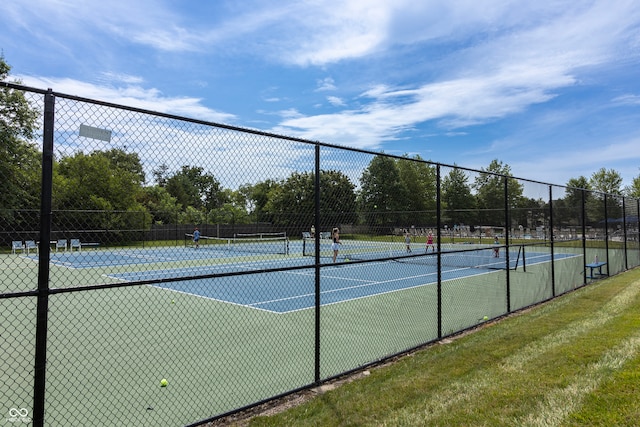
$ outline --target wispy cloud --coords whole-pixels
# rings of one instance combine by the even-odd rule
[[[361,148],[433,153],[437,161],[449,162],[448,154],[461,165],[460,153],[470,153],[468,160],[482,162],[490,155],[526,167],[533,150],[570,150],[597,153],[603,142],[616,141],[611,147],[627,149],[627,141],[638,142],[637,117],[640,89],[635,74],[640,58],[640,11],[635,0],[555,0],[549,3],[520,0],[456,1],[366,0],[207,2],[172,3],[166,0],[72,2],[74,7],[60,1],[36,0],[29,2],[4,2],[0,4],[0,47],[7,46],[11,55],[21,55],[22,66],[34,64],[27,72],[15,70],[25,83],[94,98],[225,123],[258,123],[278,133]],[[612,150],[572,164],[584,169],[604,160],[627,167]],[[538,160],[537,166],[558,167],[553,159]],[[627,150],[631,159],[637,150]]]
[[[585,67],[600,66],[616,60],[616,51],[611,49],[629,36],[624,30],[633,31],[638,20],[638,12],[631,2],[623,2],[620,7],[612,8],[601,2],[575,16],[558,13],[538,25],[500,34],[494,38],[489,37],[465,50],[453,53],[450,60],[458,65],[446,68],[449,78],[395,89],[383,84],[374,85],[361,96],[370,99],[358,111],[350,110],[330,115],[298,118],[294,121],[283,121],[281,127],[301,130],[302,134],[344,135],[346,139],[338,142],[353,142],[354,135],[326,129],[332,127],[358,128],[364,122],[377,124],[378,133],[366,132],[360,137],[355,136],[359,146],[368,144],[379,145],[385,138],[395,138],[401,132],[425,121],[435,121],[447,129],[458,129],[499,119],[522,112],[532,105],[545,103],[557,96],[557,90],[580,84],[579,75]]]
[[[630,106],[640,105],[640,95],[630,94],[627,94],[620,96],[613,99],[612,102],[615,105],[632,105]]]
[[[167,113],[223,123],[233,123],[237,118],[232,114],[216,111],[203,105],[201,99],[185,97],[166,97],[158,89],[147,89],[137,84],[117,85],[98,85],[66,78],[48,78],[28,76],[17,76],[26,85],[40,88],[51,87],[57,92],[68,94],[146,109],[151,111]],[[138,83],[139,79],[132,76],[126,76],[125,80]],[[122,75],[116,81],[122,79]]]
[[[330,104],[334,106],[344,106],[346,105],[344,101],[341,98],[333,96],[328,96],[327,99]]]
[[[332,91],[337,89],[335,85],[334,79],[330,77],[327,77],[321,80],[318,80],[317,84],[318,86],[317,91]]]

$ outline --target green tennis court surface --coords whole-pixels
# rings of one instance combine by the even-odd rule
[[[204,419],[213,412],[220,413],[312,381],[314,361],[314,257],[302,256],[302,242],[292,241],[289,255],[254,254],[186,248],[181,245],[165,248],[107,249],[51,254],[51,288],[68,288],[82,284],[159,281],[149,285],[96,289],[89,292],[64,292],[50,295],[49,376],[69,378],[62,388],[51,387],[47,402],[47,412],[53,420],[62,420],[70,411],[82,425],[126,424],[126,420],[144,420],[149,425],[166,424],[183,425],[186,420]],[[333,265],[323,256],[320,272],[320,302],[323,306],[323,377],[345,370],[344,348],[357,348],[347,368],[405,349],[437,336],[436,291],[437,267],[396,261],[348,262]],[[446,266],[442,270],[443,331],[455,331],[478,322],[485,314],[491,317],[504,313],[504,270]],[[23,377],[13,379],[11,399],[0,402],[5,406],[28,405],[32,381],[33,347],[24,345],[30,338],[25,332],[34,323],[35,297],[26,304],[18,299],[0,299],[0,315],[13,334],[0,345],[10,357],[6,372],[24,372]],[[34,289],[37,283],[37,254],[3,256],[0,285],[4,289]],[[520,267],[512,272],[512,299],[536,291],[535,284],[550,264],[550,253],[527,252],[526,273]],[[575,255],[554,255],[555,260],[568,260],[567,268],[581,269],[582,260]],[[105,390],[114,390],[131,405],[123,406],[105,398]],[[290,355],[285,366],[264,365],[284,354]],[[204,370],[214,373],[217,387],[211,387],[210,376],[187,375]],[[413,321],[397,323],[399,309]],[[194,276],[228,273],[233,275],[205,279]],[[288,271],[261,271],[290,266],[300,268]],[[255,379],[266,371],[274,373],[257,383]],[[158,387],[161,377],[170,380],[167,388]],[[237,390],[237,394],[220,394],[220,390]],[[25,280],[15,281],[17,270]],[[184,396],[189,396],[190,404],[183,406]]]

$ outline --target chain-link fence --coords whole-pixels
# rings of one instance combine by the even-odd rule
[[[362,368],[559,295],[603,277],[640,265],[638,200],[521,179],[491,170],[476,170],[320,143],[152,112],[4,83],[0,88],[19,100],[18,108],[1,110],[3,144],[0,177],[5,185],[0,208],[0,377],[0,403],[5,419],[42,425],[179,425],[200,424]]]

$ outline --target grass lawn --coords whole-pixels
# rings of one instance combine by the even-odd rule
[[[325,385],[316,391],[317,395],[294,407],[270,416],[257,416],[248,420],[236,421],[236,425],[264,426],[590,426],[637,426],[640,418],[640,267],[614,277],[598,281],[546,304],[485,325],[468,334],[436,344],[386,365],[371,369],[358,379],[335,387]]]

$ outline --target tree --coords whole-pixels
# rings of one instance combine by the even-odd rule
[[[353,223],[356,219],[356,199],[355,186],[346,175],[341,172],[333,170],[321,171],[320,176],[320,212],[323,223],[321,226],[336,226],[343,223]]]
[[[229,189],[224,189],[222,192],[222,199],[226,201],[219,207],[211,210],[208,215],[208,221],[212,223],[239,224],[247,224],[251,222],[250,216],[247,210],[247,202],[246,197],[243,193]]]
[[[403,219],[398,217],[398,213],[404,211],[409,194],[407,190],[403,185],[397,163],[390,157],[379,155],[373,158],[361,178],[361,189],[359,193],[359,208],[365,222],[370,225],[408,225],[402,223]]]
[[[140,173],[142,169],[136,154],[129,155],[120,149],[106,151],[97,151],[87,154],[81,152],[62,158],[54,167],[54,180],[53,209],[59,212],[53,216],[56,226],[63,229],[77,229],[88,230],[99,229],[122,230],[142,229],[150,226],[152,219],[145,207],[140,201],[144,199]]]
[[[632,184],[628,186],[626,186],[624,190],[624,194],[629,197],[640,198],[640,175],[639,175],[632,180]]]
[[[191,206],[196,209],[204,210],[206,212],[219,207],[224,203],[222,188],[219,182],[213,175],[204,173],[203,167],[182,166],[181,170],[177,172],[166,180],[166,189],[172,196],[176,198],[177,202],[184,207]]]
[[[102,155],[107,158],[112,166],[120,171],[127,172],[131,179],[141,185],[145,183],[145,176],[142,165],[138,153],[128,153],[121,149],[113,149],[102,152]]]
[[[310,224],[313,219],[315,200],[315,194],[314,175],[310,172],[294,172],[287,179],[282,181],[279,185],[272,187],[268,194],[268,200],[264,208],[274,224],[281,226],[291,226],[297,224]]]
[[[57,181],[54,202],[54,209],[95,209],[98,198],[104,200],[113,210],[126,210],[138,202],[138,198],[142,190],[140,174],[136,171],[142,170],[137,154],[127,155],[124,151],[117,149],[108,151],[95,151],[87,155],[81,152],[61,159],[55,168],[58,176],[63,181]],[[119,163],[117,159],[123,159],[127,158],[127,162]],[[138,166],[133,166],[134,162],[138,162]],[[100,201],[99,206],[105,206]]]
[[[406,224],[433,225],[436,221],[436,172],[435,168],[424,161],[420,156],[416,156],[411,159],[405,155],[406,159],[397,159],[396,162],[401,182],[406,191],[410,196],[405,201],[402,221]]]
[[[252,222],[262,222],[260,221],[270,222],[271,220],[266,211],[265,207],[269,199],[269,193],[276,190],[274,189],[283,183],[269,179],[254,185],[247,184],[240,187],[237,191],[244,196],[250,216],[254,218]]]
[[[36,123],[39,117],[39,112],[30,105],[23,92],[3,87],[0,91],[0,179],[2,186],[0,193],[0,219],[12,221],[16,220],[16,209],[39,209],[41,156],[36,145],[30,141],[34,138],[37,127]],[[5,61],[4,57],[0,55],[0,80],[4,81],[8,79],[11,68]],[[13,222],[12,227],[17,230],[19,225]],[[14,80],[13,83],[20,84],[20,80]],[[25,221],[31,222],[30,218]]]
[[[568,206],[572,206],[577,207],[581,206],[582,202],[582,196],[583,190],[590,190],[592,189],[588,179],[583,176],[576,178],[570,178],[566,185],[567,186],[566,191],[565,200]]]
[[[474,183],[474,187],[476,191],[477,205],[480,210],[478,219],[486,225],[501,225],[508,226],[505,222],[504,214],[505,204],[505,178],[507,181],[507,203],[510,208],[518,208],[522,199],[523,187],[517,180],[508,177],[512,176],[510,167],[495,159],[492,161],[487,169],[482,169],[483,173],[479,174],[476,178]]]
[[[591,187],[596,191],[613,195],[621,195],[622,178],[619,172],[618,172],[613,169],[608,169],[602,168],[593,173],[589,182]]]
[[[615,197],[621,195],[622,177],[618,172],[612,169],[607,170],[603,167],[592,174],[589,182],[591,187],[596,191],[592,196],[587,206],[587,212],[592,223],[599,223],[606,218],[618,218],[622,216],[622,206],[620,197]],[[605,197],[607,202],[605,213]]]
[[[161,186],[151,186],[149,187],[144,187],[140,199],[141,202],[151,214],[153,223],[158,224],[173,224],[178,222],[178,212],[181,210],[175,198],[171,196],[165,188]]]
[[[458,168],[454,168],[443,178],[442,183],[441,199],[443,211],[445,215],[443,219],[445,222],[449,222],[455,225],[474,225],[476,218],[476,201],[471,191],[471,187],[468,183],[469,178],[465,172]]]
[[[159,187],[166,187],[167,182],[169,175],[169,167],[166,163],[162,163],[156,168],[152,171],[153,177],[154,175],[154,180]]]
[[[315,203],[315,172],[294,172],[287,179],[278,185],[272,186],[268,194],[268,201],[264,208],[273,218],[273,222],[282,225],[308,224],[308,226],[314,223]],[[356,203],[355,186],[343,172],[334,170],[320,171],[320,207],[321,227],[331,228],[345,222],[350,222],[355,219]]]

